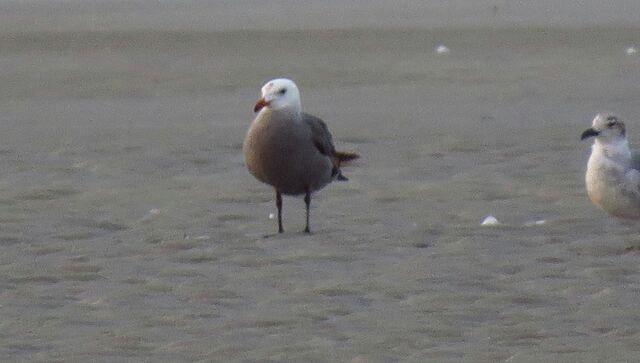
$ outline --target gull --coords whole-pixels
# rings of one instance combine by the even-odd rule
[[[325,122],[318,117],[302,112],[299,89],[293,81],[285,78],[278,78],[267,82],[261,89],[262,97],[255,103],[254,112],[258,113],[249,128],[244,141],[243,148],[245,164],[251,174],[260,181],[270,185],[275,189],[278,218],[278,232],[283,234],[282,217],[282,195],[303,195],[306,207],[306,222],[305,233],[310,233],[309,222],[309,213],[312,193],[321,189],[333,180],[344,181],[348,180],[342,173],[340,169],[341,164],[359,157],[356,153],[336,151],[331,135]]]
[[[612,215],[620,218],[635,219],[640,218],[640,155],[630,151],[626,136],[625,123],[612,113],[599,113],[593,120],[592,127],[584,131],[581,136],[581,140],[593,137],[595,138],[589,160],[585,179],[588,196],[593,203]]]

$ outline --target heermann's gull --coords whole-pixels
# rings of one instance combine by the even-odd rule
[[[246,165],[251,174],[259,180],[274,187],[276,192],[276,204],[278,212],[278,232],[282,234],[282,195],[304,195],[306,207],[306,225],[304,232],[309,233],[309,211],[312,192],[319,190],[334,180],[347,180],[340,171],[341,163],[358,158],[356,153],[336,151],[329,131],[325,123],[319,118],[302,112],[299,91],[295,83],[288,79],[275,79],[266,83],[262,88],[262,96],[255,105],[254,112],[258,112],[248,131],[244,141],[243,150]]]

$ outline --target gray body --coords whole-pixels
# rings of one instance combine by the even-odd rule
[[[594,145],[593,151],[589,160],[585,179],[588,196],[593,203],[612,215],[621,218],[636,219],[640,218],[640,172],[637,168],[640,168],[638,155],[624,154],[617,154],[607,155],[605,150]]]
[[[296,114],[286,110],[272,110],[265,108],[257,116],[249,128],[243,146],[244,157],[246,165],[251,174],[259,180],[274,187],[277,192],[288,195],[299,195],[319,190],[332,181],[334,168],[331,158],[321,152],[315,140],[320,140],[333,151],[334,149],[330,134],[323,121],[313,116],[303,113]]]

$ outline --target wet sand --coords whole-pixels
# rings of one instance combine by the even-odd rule
[[[516,362],[635,361],[639,355],[640,322],[636,309],[640,287],[638,224],[617,221],[590,204],[584,190],[584,173],[590,145],[578,139],[596,112],[613,109],[627,121],[630,142],[640,147],[639,56],[626,56],[625,49],[640,39],[640,29],[620,27],[483,27],[193,31],[177,30],[21,31],[0,33],[0,260],[0,361],[71,362],[169,361],[174,362]],[[276,230],[272,190],[253,179],[242,164],[241,144],[261,85],[273,76],[293,77],[301,89],[304,110],[326,119],[340,148],[360,152],[363,160],[344,170],[351,182],[331,184],[314,197],[311,236],[302,235],[304,203],[301,199],[285,198],[285,235],[264,239]],[[490,213],[502,223],[497,227],[480,227],[480,223]],[[439,57],[433,50],[445,43],[452,53]]]

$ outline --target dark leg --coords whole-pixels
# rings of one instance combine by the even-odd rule
[[[307,190],[304,199],[306,206],[306,226],[304,230],[305,233],[310,234],[309,221],[310,209],[311,195],[310,191]]]
[[[276,190],[276,203],[278,215],[278,233],[282,233],[284,232],[282,224],[282,197],[280,192]]]

